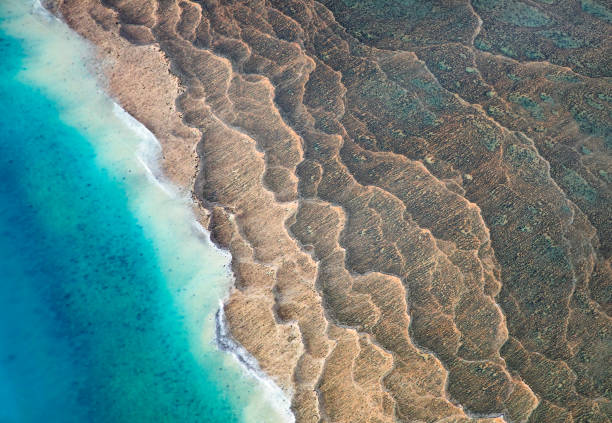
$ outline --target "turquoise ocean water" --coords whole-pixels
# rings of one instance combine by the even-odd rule
[[[152,173],[144,164],[159,148],[150,134],[104,95],[88,68],[92,64],[90,48],[59,22],[28,1],[4,0],[0,2],[0,252],[0,422],[277,422],[289,420],[286,402],[272,384],[243,370],[232,356],[216,349],[214,313],[231,282],[227,271],[228,257],[215,249],[193,219],[190,202],[168,184],[154,180],[155,162],[149,162]]]

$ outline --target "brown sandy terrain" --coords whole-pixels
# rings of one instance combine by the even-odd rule
[[[124,108],[149,128],[163,144],[163,169],[176,184],[192,191],[202,206],[202,219],[218,243],[232,253],[236,285],[224,307],[231,333],[290,396],[297,422],[426,422],[503,421],[562,422],[609,422],[612,413],[611,336],[612,243],[610,126],[612,94],[609,60],[611,26],[599,8],[556,9],[519,2],[454,1],[413,3],[412,9],[392,2],[327,1],[51,0],[47,6],[98,47],[111,92]],[[515,25],[529,43],[536,25],[545,25],[550,42],[534,62],[522,53],[509,54],[502,25]],[[591,35],[577,54],[562,47],[581,34]],[[570,35],[569,13],[581,13],[582,25]]]

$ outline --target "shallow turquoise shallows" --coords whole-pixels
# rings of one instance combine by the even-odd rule
[[[24,0],[2,0],[0,8],[0,422],[279,422],[288,419],[287,405],[272,384],[245,372],[231,355],[216,349],[214,314],[230,283],[227,268],[228,258],[214,248],[193,219],[190,202],[169,184],[156,181],[154,162],[147,168],[144,164],[159,149],[153,137],[102,93],[88,69],[92,57],[88,46],[61,23]]]

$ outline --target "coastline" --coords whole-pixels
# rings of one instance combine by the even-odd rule
[[[102,56],[93,55],[96,47],[82,38],[77,41],[83,44],[87,43],[87,47],[83,49],[83,45],[73,42],[82,50],[74,51],[78,58],[76,62],[80,63],[81,56],[92,60],[86,64],[87,75],[93,77],[96,87],[105,93],[102,102],[104,106],[111,106],[113,115],[126,127],[119,129],[111,127],[101,130],[99,123],[92,119],[84,124],[82,112],[75,109],[74,104],[79,99],[61,99],[69,106],[63,104],[67,125],[73,125],[90,136],[100,130],[105,136],[111,136],[111,131],[117,131],[118,136],[122,135],[131,138],[125,143],[131,143],[134,137],[140,139],[135,152],[135,158],[145,171],[134,172],[145,177],[157,188],[164,193],[165,199],[161,197],[155,201],[174,203],[173,215],[168,217],[186,219],[192,233],[197,239],[222,258],[229,262],[228,252],[219,248],[210,238],[210,232],[204,229],[202,223],[207,221],[206,213],[201,210],[190,194],[190,190],[184,186],[180,185],[180,181],[188,180],[189,174],[181,172],[181,166],[172,169],[170,177],[166,173],[168,160],[162,160],[162,148],[156,136],[126,110],[112,99],[116,98],[104,83],[107,79],[107,74],[101,71],[96,61]],[[242,382],[234,382],[233,385],[240,387],[241,391],[237,392],[238,396],[242,395],[243,404],[233,404],[240,411],[240,406],[244,406],[243,416],[248,422],[250,418],[276,418],[282,415],[283,421],[291,421],[292,417],[288,411],[288,407],[284,402],[284,397],[280,399],[273,397],[283,393],[274,391],[269,381],[260,373],[254,373],[249,369],[243,366],[235,367],[230,366],[229,374],[239,372],[244,379]],[[206,288],[196,286],[190,291],[193,298],[188,298],[180,291],[186,291],[185,286],[168,286],[176,297],[174,301],[183,302],[183,311],[188,312],[202,308],[207,303],[200,298],[205,292]],[[196,321],[186,321],[193,326],[186,328],[196,340],[203,342],[214,343],[214,319],[206,322],[198,316]],[[217,263],[213,262],[216,258],[211,258],[210,264],[212,271],[203,269],[199,277],[208,277],[213,279],[205,281],[213,284],[208,294],[214,294],[220,288],[228,289],[219,279],[232,280],[232,274],[228,263],[223,265],[224,273],[223,278],[213,273]],[[115,153],[111,144],[100,148],[99,154],[105,157],[101,160],[118,160],[117,169],[112,169],[113,173],[128,160],[131,164],[131,159],[123,157],[124,151]],[[40,88],[47,90],[52,98],[60,97],[65,94],[56,88],[50,89],[37,79],[43,74],[30,74],[31,81]],[[151,211],[142,209],[139,196],[144,196],[149,194],[136,192],[135,199],[129,199],[137,213],[144,213],[143,220],[150,221],[155,219],[151,216],[145,216]],[[38,19],[52,20],[58,19],[41,6],[34,3],[32,13],[36,14]],[[203,360],[210,359],[210,351],[200,345],[196,345],[193,350],[197,360]],[[225,351],[217,351],[221,358],[216,358],[213,362],[233,360],[237,352]],[[195,242],[192,254],[207,252],[197,246]],[[203,281],[197,278],[189,282],[194,286]],[[185,232],[180,223],[174,227],[179,231]],[[265,392],[266,397],[262,397],[264,392],[258,392],[260,385]],[[90,128],[86,124],[94,122],[94,127]],[[191,263],[197,263],[193,256]],[[193,242],[193,240],[184,239],[188,242]],[[109,69],[107,64],[103,69]],[[163,152],[166,157],[169,152]],[[144,187],[145,191],[152,189]],[[162,239],[167,234],[161,234]],[[174,260],[170,257],[164,259]],[[215,287],[220,281],[221,285]],[[240,364],[239,359],[234,360]],[[66,69],[71,69],[69,64]],[[88,84],[93,81],[87,80]],[[196,314],[202,315],[201,311]],[[199,299],[200,303],[195,303]],[[88,85],[87,89],[92,88]]]
[[[263,391],[266,399],[283,419],[283,422],[291,423],[295,421],[293,415],[289,412],[290,404],[286,394],[262,371],[254,357],[243,347],[233,339],[226,322],[223,310],[223,304],[230,294],[235,278],[231,270],[231,255],[227,250],[222,248],[211,239],[211,233],[202,226],[201,220],[197,218],[194,212],[192,217],[194,232],[201,234],[202,240],[218,254],[225,258],[227,262],[224,266],[226,273],[226,278],[232,282],[224,298],[219,301],[218,308],[214,314],[215,330],[213,339],[208,342],[214,342],[220,352],[230,355],[240,367],[244,374],[244,378],[255,379]],[[200,206],[190,197],[186,197],[185,188],[181,190],[165,177],[163,170],[159,168],[162,147],[155,135],[117,104],[115,102],[117,115],[142,139],[141,147],[137,157],[146,171],[151,181],[172,199],[180,201],[193,210],[197,210]],[[245,415],[250,417],[249,407],[254,405],[247,402],[245,406]],[[258,415],[255,410],[254,416]]]
[[[197,130],[199,99],[188,92],[195,87],[182,86],[176,69],[171,69],[171,62],[146,32],[141,43],[137,36],[129,42],[119,32],[120,23],[107,16],[108,22],[93,20],[85,2],[61,2],[69,10],[68,25],[95,46],[103,64],[102,73],[109,82],[106,90],[132,116],[154,134],[161,144],[163,173],[174,183],[191,194],[195,200],[198,221],[212,232],[211,241],[221,250],[230,252],[235,283],[224,303],[225,321],[233,335],[232,342],[256,360],[263,370],[264,380],[272,380],[291,401],[292,418],[300,422],[326,421],[352,417],[365,422],[374,417],[382,422],[393,422],[395,402],[380,382],[392,370],[390,363],[392,354],[374,339],[352,328],[336,324],[323,307],[321,288],[316,287],[318,270],[311,252],[287,229],[297,209],[295,176],[281,175],[278,189],[271,190],[260,167],[268,153],[260,142],[243,129],[228,124],[213,112],[206,123],[217,129],[211,131],[212,145],[210,150],[200,142],[201,130]],[[261,185],[238,206],[227,206],[231,201],[213,201],[195,193],[203,190],[202,163],[209,155],[219,162],[211,178],[222,187],[228,173],[242,172],[234,162],[239,156],[247,158],[238,186],[250,185],[246,180],[259,180]],[[359,355],[360,350],[372,361],[361,363],[363,372],[371,371],[376,382],[366,387],[362,395],[349,393],[345,381],[333,381],[337,376],[325,371]],[[470,418],[461,406],[451,406],[452,402],[441,389],[446,383],[445,368],[435,355],[427,354],[427,370],[440,386],[432,388],[436,395],[440,395],[449,415],[460,420]],[[395,294],[399,281],[394,277],[375,273],[356,278],[355,285],[370,286],[380,283]],[[300,136],[285,126],[295,150],[284,153],[292,174],[303,157]],[[243,239],[243,231],[252,229],[254,225],[272,233],[257,241],[259,249]],[[254,91],[271,103],[274,88],[266,79],[254,79]],[[284,305],[278,306],[275,292],[281,284],[289,292]],[[257,215],[256,222],[239,225],[235,218],[236,214]],[[243,368],[251,371],[242,353],[234,351],[233,355]],[[501,423],[502,417],[495,415],[475,420],[490,423]],[[213,60],[231,70],[232,65],[222,56],[213,56]],[[286,126],[272,104],[274,125]],[[311,59],[307,58],[304,65],[306,73],[311,70]],[[346,210],[334,207],[334,212],[345,217]],[[371,313],[371,302],[365,301],[365,313]],[[251,253],[256,257],[252,262],[243,263]],[[406,313],[399,318],[408,327]],[[89,2],[96,15],[97,2]],[[278,245],[261,245],[277,239]],[[253,365],[255,378],[262,375]],[[231,199],[242,189],[236,188],[236,193],[229,193]],[[328,412],[323,409],[322,402],[327,402]],[[308,305],[297,305],[298,300]],[[311,212],[318,213],[317,206]]]
[[[120,105],[121,109],[151,132],[160,145],[160,175],[164,175],[173,184],[178,187],[181,195],[189,195],[194,199],[193,208],[198,224],[210,230],[211,216],[216,213],[218,222],[232,217],[216,204],[205,200],[194,193],[193,187],[197,186],[200,173],[200,153],[195,150],[200,142],[201,132],[184,124],[184,111],[179,111],[175,104],[187,90],[170,69],[170,62],[156,45],[134,45],[118,34],[117,28],[106,26],[92,20],[87,2],[71,2],[69,6],[70,16],[61,15],[58,4],[63,7],[69,2],[43,1],[43,6],[53,14],[61,17],[69,27],[95,47],[98,61],[92,64],[90,71],[98,75],[103,89]],[[235,338],[230,341],[238,348],[221,348],[226,352],[230,353],[246,372],[258,379],[274,397],[295,398],[295,393],[291,377],[292,369],[296,362],[295,344],[288,349],[292,356],[288,362],[279,350],[277,356],[272,358],[272,367],[267,363],[267,371],[262,371],[257,360]],[[212,230],[212,237],[207,237],[218,250],[232,257],[232,269],[228,269],[234,281],[236,254],[232,254],[228,244],[222,241],[223,235],[219,230],[224,227],[222,223]],[[233,300],[233,329],[237,329],[248,312]],[[260,342],[259,334],[251,335],[251,327],[240,333],[241,341]],[[289,330],[281,329],[280,336],[286,338],[288,333],[290,339],[296,338],[297,329],[289,324]],[[286,399],[281,399],[277,408],[282,413],[286,405]],[[224,302],[228,304],[236,287],[232,286]],[[276,317],[269,316],[268,325],[276,326]],[[288,421],[295,421],[293,414],[285,416]],[[149,171],[156,180],[158,178],[154,169]],[[275,340],[269,340],[271,346]]]
[[[220,352],[230,355],[245,373],[245,377],[256,380],[264,392],[266,400],[270,401],[273,407],[283,419],[283,422],[291,423],[295,421],[293,415],[289,412],[290,402],[285,393],[262,370],[255,359],[248,351],[232,338],[224,314],[223,306],[233,288],[235,277],[231,270],[231,255],[227,250],[222,248],[211,239],[211,233],[202,226],[202,221],[193,213],[194,232],[200,233],[204,242],[228,261],[224,266],[227,279],[232,281],[225,297],[219,301],[218,308],[214,314],[215,325],[214,338],[208,342],[214,342]],[[161,153],[163,148],[153,133],[123,109],[115,102],[117,114],[142,140],[138,158],[153,183],[174,200],[180,200],[193,210],[203,207],[185,195],[186,188],[179,189],[170,181],[159,167]],[[254,404],[245,404],[245,415],[250,416],[249,407]]]
[[[590,193],[585,178],[551,172],[551,163],[562,161],[533,127],[553,103],[563,105],[550,114],[551,127],[573,119],[569,104],[548,94],[566,88],[547,77],[570,71],[548,62],[524,63],[473,49],[474,40],[483,34],[483,21],[473,8],[464,10],[466,43],[456,61],[469,78],[479,78],[481,97],[439,77],[449,67],[434,54],[452,54],[427,45],[395,50],[398,40],[376,45],[344,19],[354,10],[332,11],[335,2],[299,2],[302,10],[274,2],[249,6],[206,3],[215,12],[206,17],[200,4],[189,1],[163,3],[139,1],[136,6],[104,7],[100,1],[58,1],[69,25],[98,48],[111,94],[129,113],[151,130],[161,144],[163,173],[195,201],[197,218],[219,248],[230,253],[235,282],[222,310],[234,339],[259,362],[259,366],[291,399],[291,408],[298,422],[447,420],[499,422],[578,415],[586,408],[601,417],[599,401],[578,393],[575,386],[593,386],[603,379],[596,364],[578,363],[567,337],[585,348],[605,342],[585,335],[592,328],[602,328],[606,317],[602,309],[604,294],[592,299],[589,286],[593,266],[600,266],[600,285],[605,285],[607,263],[598,249],[597,231],[607,230],[602,220],[595,226],[576,204],[598,216],[579,196]],[[542,110],[520,111],[522,97],[496,78],[498,67],[510,75],[541,72]],[[548,388],[548,367],[581,376],[579,382]],[[542,292],[529,292],[530,282],[542,271],[542,281],[562,281],[557,285],[542,283]],[[504,109],[524,119],[517,123],[486,111]],[[520,310],[536,306],[541,321],[527,319]],[[568,133],[582,141],[579,126],[567,124]],[[516,196],[515,192],[537,192],[538,199]],[[584,308],[569,307],[578,295]],[[589,150],[603,148],[588,137]],[[548,303],[559,307],[548,313]],[[509,94],[497,97],[495,89]]]
[[[87,1],[72,8],[69,21],[54,9],[54,0],[43,1],[42,5],[45,9],[58,16],[74,31],[90,43],[95,49],[95,61],[90,64],[90,72],[98,77],[101,89],[108,93],[128,114],[154,134],[161,147],[161,170],[170,181],[186,193],[191,192],[186,188],[191,186],[195,176],[196,163],[195,146],[200,139],[197,131],[184,125],[173,102],[183,89],[179,86],[178,79],[169,73],[169,63],[161,51],[153,46],[135,46],[111,31],[105,31],[87,15]],[[168,109],[162,109],[158,104],[163,104]]]
[[[290,401],[286,394],[280,388],[260,367],[256,359],[241,345],[233,339],[226,322],[224,314],[224,307],[223,300],[220,300],[218,309],[215,314],[215,342],[219,350],[230,354],[248,374],[258,380],[267,394],[267,397],[273,400],[280,414],[284,417],[286,422],[295,422],[295,418],[290,411]]]

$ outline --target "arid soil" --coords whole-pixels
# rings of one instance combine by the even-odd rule
[[[184,0],[51,0],[46,5],[97,46],[110,91],[124,108],[156,134],[163,146],[165,171],[172,180],[193,193],[202,205],[202,218],[218,244],[232,253],[236,285],[224,307],[231,333],[258,361],[261,367],[290,395],[297,422],[584,422],[610,422],[612,413],[612,267],[612,79],[612,11],[597,0],[458,0],[454,1],[308,0],[197,1]]]

